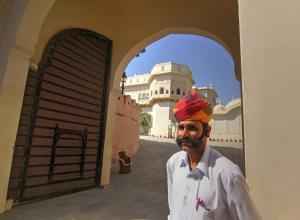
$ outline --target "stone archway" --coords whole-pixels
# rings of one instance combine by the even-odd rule
[[[94,0],[88,4],[84,1],[72,1],[72,8],[67,4],[68,9],[62,12],[70,11],[75,8],[73,4],[80,2],[86,6],[96,2],[105,3],[107,7],[90,7],[93,12],[97,9],[103,9],[105,13],[89,13],[93,15],[101,15],[101,19],[90,19],[97,22],[100,29],[106,29],[109,37],[116,42],[113,57],[112,71],[115,72],[115,66],[119,66],[121,60],[132,47],[145,38],[140,36],[150,32],[156,32],[162,28],[177,25],[187,27],[195,27],[208,29],[217,28],[235,54],[239,54],[240,42],[241,37],[244,101],[246,129],[245,134],[247,148],[246,155],[248,181],[258,207],[262,212],[264,219],[298,219],[297,202],[300,197],[298,188],[299,176],[291,169],[299,166],[299,149],[295,140],[299,135],[298,123],[299,113],[299,106],[298,99],[299,75],[297,71],[300,67],[297,58],[299,54],[299,24],[298,1],[288,4],[283,4],[279,1],[268,0],[264,1],[237,0],[215,1],[189,1],[189,4],[181,0],[161,0],[143,1],[104,0],[98,1]],[[10,46],[4,53],[5,57],[10,56],[7,62],[1,62],[1,65],[7,65],[1,90],[0,105],[1,136],[0,143],[0,212],[5,211],[7,188],[12,156],[26,79],[31,54],[16,47],[12,50]],[[6,26],[18,30],[18,36],[31,38],[32,34],[36,39],[47,14],[54,2],[67,3],[67,0],[57,1],[53,0],[41,1],[26,0],[24,5],[30,5],[33,20],[23,19],[24,24],[22,32],[16,23]],[[57,19],[55,23],[60,25],[52,34],[66,28],[83,26],[73,23],[76,17],[82,25],[84,20],[80,17],[81,13],[75,12],[74,18],[69,16],[64,24],[62,19]],[[288,100],[294,100],[292,108],[285,108],[284,120],[274,120],[283,114],[282,108],[278,108],[278,100]],[[286,165],[273,167],[280,161]],[[110,95],[114,94],[113,86],[110,86]],[[284,157],[282,152],[288,152],[288,158]],[[106,26],[109,17],[113,22]],[[8,36],[15,39],[16,33]],[[18,2],[6,0],[0,2]],[[32,28],[38,31],[32,33]],[[11,8],[18,11],[20,8]],[[91,24],[88,29],[93,29]],[[34,48],[34,44],[28,43]],[[1,46],[1,58],[3,49]],[[43,5],[48,7],[38,7]],[[279,173],[282,178],[278,178]]]
[[[97,1],[90,1],[88,5],[81,1],[75,1],[73,7],[69,7],[68,0],[62,1],[56,1],[38,2],[29,0],[19,27],[16,26],[17,36],[14,46],[10,53],[5,74],[5,81],[1,93],[1,102],[7,107],[0,110],[4,127],[2,132],[7,134],[5,138],[1,140],[1,144],[6,147],[1,148],[1,155],[6,155],[0,158],[1,164],[1,178],[4,183],[0,187],[0,202],[1,212],[4,208],[7,189],[8,176],[10,169],[14,143],[17,131],[18,122],[24,91],[27,71],[30,64],[34,70],[46,43],[53,34],[70,27],[78,27],[87,28],[103,34],[114,41],[114,48],[112,58],[112,72],[117,74],[121,70],[120,63],[126,64],[123,59],[128,53],[137,43],[160,30],[168,29],[175,26],[182,27],[177,29],[178,33],[188,32],[185,27],[207,30],[207,33],[215,33],[228,44],[235,56],[239,57],[238,11],[237,0],[231,0],[220,2],[203,2],[195,1],[188,5],[179,0],[175,1],[171,0],[163,1],[156,0],[148,3],[138,2],[133,8],[131,4],[121,1],[111,1],[107,0]],[[109,178],[108,172],[110,165],[111,137],[112,129],[109,124],[106,128],[107,134],[105,141],[105,145],[102,178],[102,184],[109,184]],[[113,120],[111,112],[116,92],[119,75],[110,81],[110,99],[107,120]],[[207,13],[200,13],[216,9],[215,15]],[[156,13],[157,9],[161,9],[163,13]],[[148,23],[151,17],[151,25],[143,25]],[[76,9],[80,9],[80,15]],[[224,17],[226,21],[223,26]],[[100,3],[103,7],[98,7]],[[180,12],[182,16],[177,16]],[[185,19],[178,18],[183,16]],[[15,82],[16,77],[19,81]]]
[[[129,50],[126,55],[122,58],[119,64],[116,69],[114,76],[114,83],[113,81],[114,88],[118,88],[122,75],[124,71],[124,70],[130,61],[136,54],[147,46],[156,41],[170,34],[190,34],[197,35],[209,38],[213,40],[224,47],[227,51],[232,57],[234,61],[235,67],[235,75],[238,80],[240,80],[241,76],[240,67],[240,58],[237,54],[233,54],[229,47],[226,44],[221,38],[207,31],[195,28],[183,27],[171,27],[167,28],[164,28],[151,35],[146,37],[141,41]]]
[[[131,48],[127,53],[121,60],[116,68],[114,75],[113,82],[113,87],[110,93],[109,97],[108,114],[108,118],[114,121],[115,104],[117,97],[117,91],[120,85],[121,78],[124,71],[129,62],[134,58],[136,54],[149,45],[154,42],[170,34],[191,34],[206,37],[214,41],[224,47],[224,48],[231,56],[234,62],[235,77],[241,82],[241,73],[240,58],[239,54],[232,52],[229,46],[223,41],[221,37],[207,31],[201,29],[188,27],[166,27],[146,37]],[[106,158],[110,158],[111,152],[109,148],[112,144],[112,136],[109,131],[105,141],[106,150],[105,148]],[[104,183],[108,183],[110,178],[109,169],[110,171],[110,166],[108,162],[104,163],[103,172],[105,174]],[[114,123],[108,123],[106,129],[112,132],[114,129]],[[243,116],[243,110],[242,113]]]

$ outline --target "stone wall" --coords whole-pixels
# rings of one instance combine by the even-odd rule
[[[115,115],[115,119],[114,123],[115,123],[113,134],[112,158],[112,166],[116,166],[118,160],[117,151],[125,151],[127,155],[132,156],[138,152],[139,146],[139,118],[140,110],[138,105],[135,101],[131,99],[131,97],[126,95],[124,96],[120,93],[117,99]]]
[[[242,136],[242,122],[241,105],[241,101],[240,99],[236,99],[234,100],[233,100],[225,106],[219,104],[219,105],[215,106],[213,113],[213,118],[210,123],[210,124],[212,128],[210,139],[212,141],[236,142],[242,142],[243,137]]]

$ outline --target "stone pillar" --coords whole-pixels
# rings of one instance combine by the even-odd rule
[[[299,60],[300,52],[300,46],[299,42],[300,36],[299,13],[300,1],[283,2],[278,0],[240,0],[239,4],[240,32],[241,37],[242,79],[243,99],[246,176],[255,203],[262,215],[263,219],[269,220],[299,219],[300,213],[299,205],[300,193],[299,157],[300,153],[299,142],[300,131],[299,127],[300,119],[300,105],[299,101],[300,64]]]
[[[101,179],[101,185],[108,185],[110,182],[111,160],[112,156],[113,138],[115,122],[115,118],[116,106],[117,98],[121,90],[113,88],[109,93],[109,97],[107,109],[106,123],[104,144],[103,161]]]
[[[7,65],[6,66],[5,74],[0,95],[0,122],[1,120],[0,133],[1,136],[0,141],[0,209],[0,214],[5,210],[6,202],[6,198],[13,154],[16,137],[22,105],[26,82],[29,66],[29,59],[27,55],[21,51],[13,48],[10,53]]]

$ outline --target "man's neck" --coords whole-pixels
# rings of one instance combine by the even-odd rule
[[[197,165],[201,159],[202,156],[205,149],[205,146],[204,149],[197,151],[188,152],[188,156],[191,169],[194,169]]]

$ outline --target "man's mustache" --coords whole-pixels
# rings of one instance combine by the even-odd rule
[[[202,145],[203,141],[201,137],[199,138],[194,138],[190,137],[178,138],[177,136],[176,141],[179,147],[182,147],[182,144],[188,144],[191,146],[187,146],[192,149],[196,149],[200,146]]]
[[[177,142],[178,144],[187,143],[193,143],[195,140],[193,138],[189,137],[185,137],[183,138],[177,138]]]

